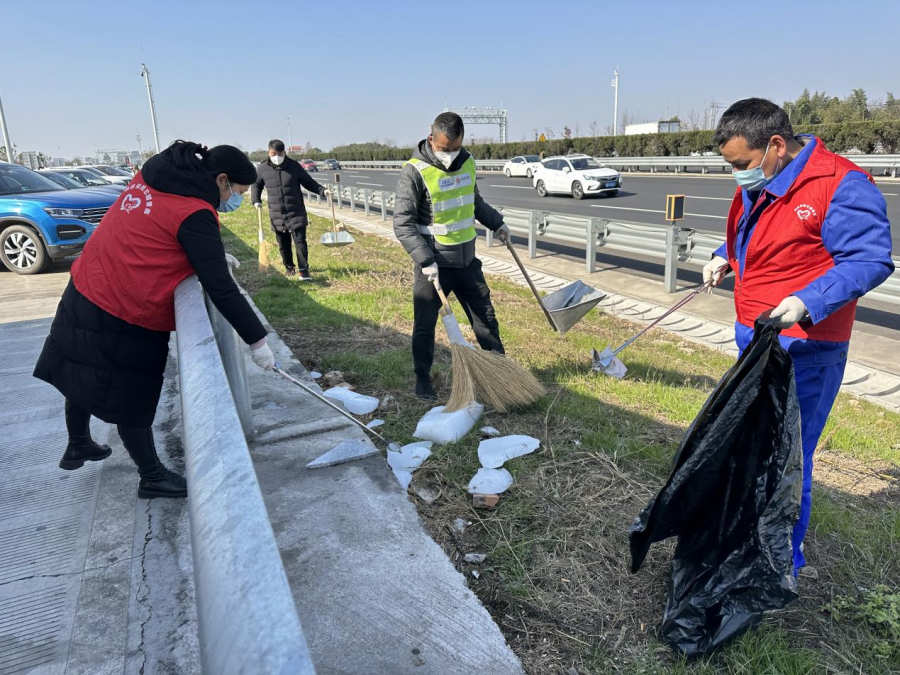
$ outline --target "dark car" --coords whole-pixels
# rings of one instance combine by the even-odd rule
[[[318,170],[317,165],[314,161],[307,159],[303,159],[299,162],[302,168],[309,172],[317,172]]]
[[[119,192],[123,191],[126,186],[121,183],[115,184],[98,172],[81,167],[65,167],[61,168],[44,169],[40,172],[44,175],[58,174],[70,179],[80,184],[84,187],[110,187],[115,186],[123,188]]]
[[[124,191],[126,187],[120,184],[103,184],[98,181],[94,185],[86,181],[96,181],[85,172],[84,182],[80,182],[60,171],[43,169],[38,172],[58,185],[67,189],[87,189],[105,191],[117,195]]]
[[[340,163],[335,159],[326,159],[319,165],[324,170],[340,170],[341,168]]]

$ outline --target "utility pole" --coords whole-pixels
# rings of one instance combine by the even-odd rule
[[[3,142],[6,148],[6,156],[8,162],[15,163],[14,150],[9,138],[4,111],[3,113],[2,101],[0,101],[0,131],[2,131],[2,136]]]
[[[615,77],[611,82],[611,86],[615,88],[614,111],[614,116],[613,135],[617,137],[618,121],[618,106],[619,84],[619,77],[618,68],[616,68],[614,72]]]
[[[291,119],[289,115],[287,118],[287,122],[289,134],[289,144],[288,153],[292,150],[293,146],[291,126]]]
[[[159,139],[158,128],[156,116],[149,71],[143,62],[141,74],[144,79],[145,77],[151,116],[151,120],[157,153],[159,154],[161,151]]]

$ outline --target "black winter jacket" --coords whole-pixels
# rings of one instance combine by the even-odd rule
[[[268,159],[257,166],[258,178],[251,191],[251,203],[256,204],[261,203],[261,193],[263,188],[267,190],[268,209],[273,230],[280,232],[292,231],[308,225],[308,220],[301,187],[323,196],[326,189],[315,180],[293,159],[286,157],[281,166],[276,166]]]
[[[443,246],[432,237],[419,232],[418,225],[431,225],[433,221],[431,200],[419,171],[411,165],[404,165],[397,187],[393,221],[395,235],[416,263],[421,266],[427,266],[435,262],[442,267],[465,268],[475,260],[475,240],[454,246]],[[475,185],[475,219],[493,232],[503,225],[502,215],[484,201]],[[423,139],[413,153],[412,157],[444,169],[433,153],[427,139]],[[450,167],[450,171],[458,171],[470,155],[463,148]]]
[[[62,298],[33,375],[51,384],[80,408],[109,423],[135,427],[152,426],[161,391],[168,353],[169,333],[151,330],[127,323],[97,306],[78,291],[70,280]],[[187,217],[179,227],[177,237],[205,290],[218,309],[247,344],[261,340],[267,332],[229,273],[216,217],[204,208]],[[170,165],[163,153],[148,160],[142,172],[143,179],[152,189],[173,194],[200,198],[214,206],[219,206],[219,191],[211,175],[181,171]]]

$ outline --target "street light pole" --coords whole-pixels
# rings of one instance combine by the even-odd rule
[[[614,72],[615,76],[610,85],[615,88],[614,111],[614,115],[613,136],[617,136],[618,122],[618,106],[619,84],[619,78],[618,67]]]
[[[3,142],[6,148],[6,156],[8,162],[15,163],[14,150],[9,138],[5,117],[2,105],[2,100],[0,100],[0,131],[2,131],[2,136]]]
[[[149,71],[144,63],[142,63],[142,68],[141,75],[145,78],[151,115],[151,120],[157,153],[161,152],[156,116]]]
[[[287,120],[287,122],[289,134],[289,144],[288,153],[292,150],[293,146],[291,126],[291,119],[288,115]]]

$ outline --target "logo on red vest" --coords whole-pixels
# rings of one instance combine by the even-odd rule
[[[811,206],[807,204],[799,204],[794,210],[800,220],[809,220],[810,217],[815,216],[817,217],[817,213],[815,209]]]
[[[122,202],[120,206],[120,210],[130,213],[144,205],[143,213],[148,216],[151,212],[153,201],[152,194],[148,186],[140,183],[130,185],[123,194]],[[129,193],[140,191],[143,195],[143,201],[140,196],[135,196]]]

